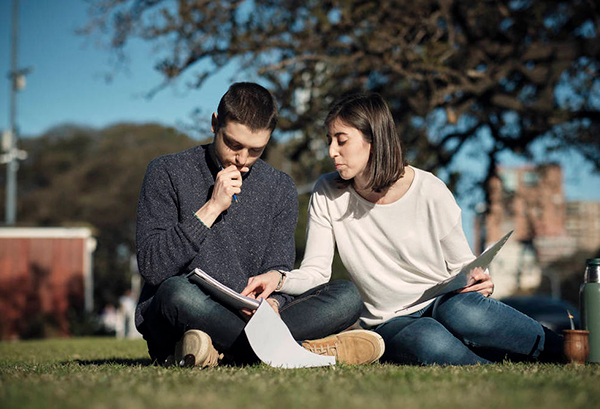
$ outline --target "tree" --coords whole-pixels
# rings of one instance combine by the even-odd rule
[[[157,124],[136,125],[132,124],[119,124],[98,130],[76,126],[62,126],[54,128],[38,138],[27,138],[22,140],[22,147],[30,153],[28,159],[22,163],[19,175],[19,188],[18,219],[21,225],[51,226],[88,225],[92,228],[98,243],[94,256],[94,282],[96,307],[101,307],[108,302],[116,303],[119,297],[130,285],[130,256],[135,254],[135,226],[138,197],[147,164],[158,155],[180,151],[199,143],[186,135]]]
[[[306,171],[314,166],[312,149],[322,149],[322,130],[321,119],[331,101],[348,91],[377,91],[389,102],[413,163],[432,171],[449,166],[465,146],[476,140],[486,140],[481,151],[487,158],[487,173],[481,182],[483,187],[495,173],[499,153],[507,150],[529,156],[534,142],[545,140],[550,149],[574,148],[578,150],[600,170],[600,140],[595,136],[600,128],[600,40],[600,8],[593,0],[492,0],[483,2],[471,0],[385,1],[331,0],[327,1],[263,0],[246,1],[160,0],[89,0],[91,17],[83,33],[108,38],[113,50],[122,57],[126,55],[128,42],[138,38],[158,46],[156,67],[164,76],[164,82],[148,92],[150,96],[177,79],[191,80],[191,87],[199,87],[213,74],[232,61],[245,71],[258,75],[274,93],[281,106],[280,129],[300,135],[290,156],[297,161],[307,160]]]

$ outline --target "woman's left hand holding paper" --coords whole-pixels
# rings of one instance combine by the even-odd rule
[[[476,291],[487,297],[491,296],[494,290],[494,284],[490,275],[486,273],[479,267],[472,270],[469,277],[467,286],[456,292],[463,293]]]

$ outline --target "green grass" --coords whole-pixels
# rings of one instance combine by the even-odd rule
[[[391,365],[347,366],[290,370],[276,369],[263,365],[243,367],[221,367],[205,370],[182,368],[166,369],[150,365],[144,342],[97,338],[32,341],[14,343],[0,342],[0,408],[137,408],[204,408],[227,409],[245,406],[249,408],[341,408],[345,409],[404,408],[531,408],[600,408],[600,365],[583,366],[510,363],[471,367],[416,367]]]

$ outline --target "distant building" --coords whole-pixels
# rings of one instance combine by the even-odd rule
[[[0,312],[0,339],[14,339],[45,336],[67,336],[71,334],[70,321],[72,313],[92,312],[93,307],[93,289],[92,254],[95,249],[96,243],[89,228],[0,228]]]
[[[582,249],[594,252],[600,247],[600,202],[582,201],[576,202],[568,202],[566,206],[566,231],[569,236],[575,239],[576,245],[578,249]]]
[[[499,239],[510,230],[514,230],[513,235],[505,247],[499,254],[490,268],[496,284],[495,296],[499,298],[519,292],[525,292],[538,288],[544,274],[552,280],[552,272],[545,268],[554,261],[571,255],[580,250],[594,251],[600,247],[600,203],[590,202],[567,202],[563,193],[562,172],[558,164],[548,164],[537,167],[503,168],[498,169],[498,177],[491,180],[489,186],[490,202],[488,211],[479,213],[475,225],[475,250],[478,254],[486,247]]]

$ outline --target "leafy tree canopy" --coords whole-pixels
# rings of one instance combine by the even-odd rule
[[[140,189],[147,165],[155,157],[168,153],[179,152],[199,143],[173,129],[155,124],[118,124],[100,130],[72,125],[55,127],[38,138],[22,138],[21,145],[30,155],[20,166],[18,215],[19,225],[50,226],[69,226],[85,224],[91,227],[98,244],[94,256],[94,275],[95,299],[98,308],[109,302],[116,303],[118,298],[130,285],[130,256],[135,254],[135,226],[137,206]]]
[[[236,61],[242,70],[258,75],[274,93],[281,105],[282,117],[280,129],[300,135],[290,156],[296,160],[315,156],[307,153],[323,148],[321,120],[332,100],[347,92],[372,91],[380,93],[390,104],[413,163],[430,170],[448,167],[468,141],[485,138],[481,151],[489,161],[487,179],[494,174],[499,153],[506,150],[530,156],[533,142],[544,139],[551,149],[576,148],[600,170],[600,140],[597,136],[600,122],[599,38],[600,8],[594,0],[488,0],[363,1],[353,0],[324,1],[266,0],[243,1],[167,0],[89,0],[91,18],[82,33],[108,39],[114,51],[125,57],[127,44],[136,38],[157,45],[156,67],[164,76],[164,83],[149,91],[151,95],[178,78],[192,79],[190,86],[199,87],[230,61]]]

